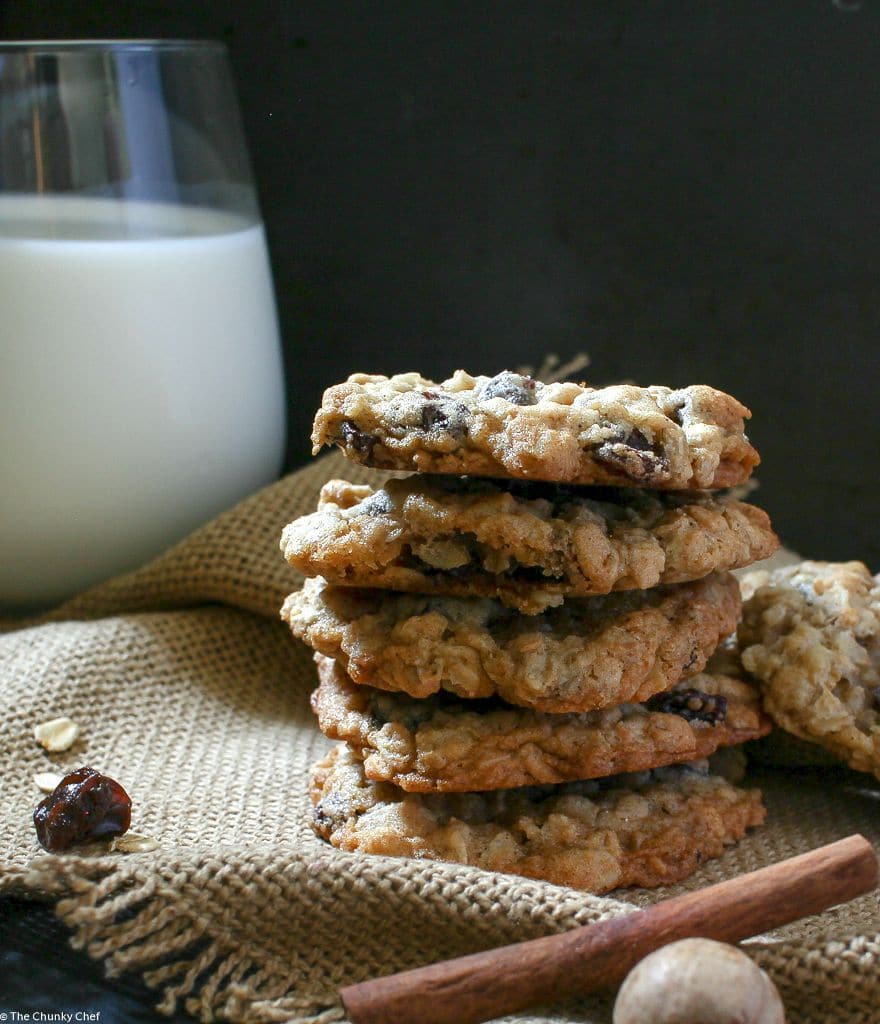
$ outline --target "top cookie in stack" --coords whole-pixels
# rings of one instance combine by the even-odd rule
[[[389,377],[354,373],[346,383],[327,389],[312,433],[313,455],[324,445],[336,444],[355,462],[380,468],[548,481],[565,484],[626,486],[686,490],[729,487],[746,481],[760,459],[743,432],[749,411],[731,396],[702,384],[681,389],[621,385],[598,389],[571,382],[543,383],[506,370],[491,378],[472,376],[460,370],[439,385],[412,372]]]
[[[282,614],[296,634],[316,649],[322,684],[312,699],[323,732],[348,743],[315,769],[316,830],[341,848],[457,860],[602,891],[624,884],[658,884],[683,877],[764,817],[758,792],[738,790],[691,760],[766,732],[769,726],[752,687],[709,656],[740,619],[739,587],[727,571],[768,556],[779,545],[765,512],[711,490],[744,483],[759,460],[742,427],[749,411],[728,395],[705,386],[595,389],[569,382],[545,384],[507,370],[489,379],[460,371],[440,385],[412,373],[388,378],[358,374],[327,391],[314,423],[314,450],[335,443],[356,463],[417,473],[375,488],[333,480],[324,487],[318,510],[288,525],[281,540],[286,559],[311,579],[286,601]]]

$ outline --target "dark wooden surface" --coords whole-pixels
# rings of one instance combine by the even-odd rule
[[[55,917],[50,906],[14,898],[0,899],[0,1013],[56,1014],[63,1011],[70,1013],[101,1014],[94,1024],[145,1024],[161,1020],[175,1024],[185,1024],[193,1019],[181,1011],[171,1017],[159,1016],[153,1008],[157,1001],[155,995],[134,977],[111,979],[105,977],[102,965],[71,949],[68,944],[69,932]]]
[[[876,101],[880,46],[880,7],[864,2],[681,4],[537,2],[446,4],[231,2],[184,4],[71,0],[63,5],[7,0],[0,7],[0,32],[5,38],[187,36],[220,38],[229,45],[269,236],[287,359],[291,469],[307,459],[310,420],[323,388],[356,370],[446,375],[458,366],[482,372],[586,350],[592,356],[592,382],[711,383],[735,394],[754,409],[751,436],[764,456],[758,495],[787,544],[813,557],[863,559],[880,570],[875,469],[880,301],[880,109]],[[33,958],[21,969],[32,982]]]

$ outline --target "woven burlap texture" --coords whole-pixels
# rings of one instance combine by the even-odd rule
[[[35,622],[6,622],[0,640],[0,752],[3,768],[1,890],[54,899],[61,919],[73,929],[74,943],[113,972],[135,971],[156,989],[160,1010],[182,1006],[201,1019],[318,1022],[344,1020],[336,994],[339,986],[394,970],[569,928],[633,909],[634,905],[722,879],[859,831],[879,842],[878,792],[847,774],[762,772],[759,778],[769,807],[768,823],[680,888],[601,899],[555,886],[460,866],[343,854],[316,839],[309,826],[308,765],[329,745],[316,730],[307,701],[316,678],[309,653],[277,619],[282,599],[300,583],[277,551],[281,528],[291,519],[314,508],[319,485],[335,475],[362,481],[375,476],[331,454],[259,493],[207,525],[143,569],[95,588]],[[792,1020],[807,1024],[877,1024],[880,1013],[880,917],[874,895],[748,944],[748,950],[778,983]],[[56,857],[40,852],[30,819],[39,795],[31,777],[39,771],[68,769],[87,763],[121,780],[134,799],[132,830],[158,840],[156,851],[122,855],[98,844]],[[32,740],[35,724],[68,714],[83,731],[71,750],[50,756]],[[511,1019],[523,1022],[609,1022],[610,1000],[596,999]]]

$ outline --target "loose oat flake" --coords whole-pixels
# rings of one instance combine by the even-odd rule
[[[79,735],[79,726],[68,717],[60,717],[34,727],[34,737],[47,751],[54,752],[64,751],[71,747]]]
[[[134,833],[128,833],[118,837],[112,843],[112,850],[127,854],[128,853],[150,852],[159,848],[159,843],[154,839],[150,837]]]
[[[36,786],[44,793],[50,793],[54,791],[62,780],[62,775],[50,772],[34,773],[33,780]]]

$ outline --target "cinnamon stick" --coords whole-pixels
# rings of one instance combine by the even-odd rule
[[[819,912],[873,889],[878,881],[878,861],[872,846],[863,836],[854,835],[819,849],[620,917],[549,936],[438,963],[343,988],[339,993],[352,1024],[476,1024],[538,1004],[579,996],[619,983],[636,963],[653,950],[672,941],[695,936],[735,942]]]

